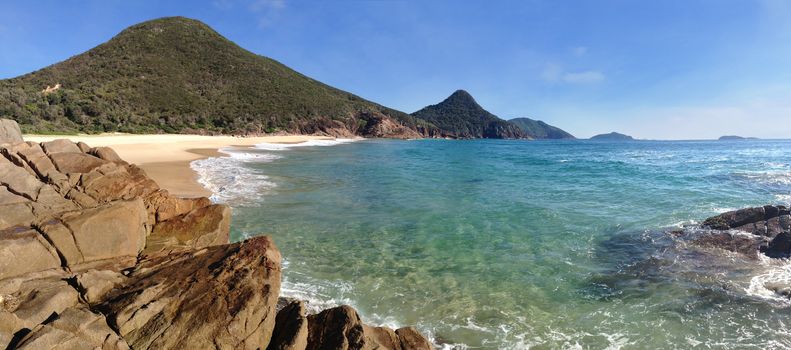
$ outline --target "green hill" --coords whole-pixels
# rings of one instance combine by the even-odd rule
[[[376,137],[415,137],[440,134],[433,125],[404,113],[374,103],[309,78],[272,59],[254,54],[238,46],[199,21],[180,17],[172,17],[149,21],[129,27],[107,42],[67,60],[19,77],[0,81],[0,115],[17,120],[25,132],[51,133],[96,132],[119,132],[218,133],[251,134],[281,131],[306,134],[357,135]],[[50,92],[43,89],[57,84],[61,87]]]
[[[539,121],[528,118],[515,118],[507,121],[517,126],[530,137],[536,139],[575,139],[575,137],[568,132],[539,120]]]
[[[520,128],[506,121],[501,119],[482,108],[469,93],[463,90],[458,90],[439,104],[428,106],[411,114],[415,117],[426,120],[439,128],[448,136],[460,138],[529,138]]]

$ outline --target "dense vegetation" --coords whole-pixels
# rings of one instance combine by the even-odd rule
[[[450,136],[464,138],[529,138],[520,128],[506,121],[501,119],[482,108],[469,93],[463,90],[458,90],[439,104],[428,106],[412,114],[414,116],[427,121],[433,124]]]
[[[534,139],[575,139],[575,137],[569,133],[561,129],[541,121],[534,120],[529,118],[516,118],[508,120],[509,122],[517,126],[530,137]]]
[[[394,125],[406,127],[426,135],[438,132],[432,125],[407,114],[372,103],[352,94],[331,87],[300,74],[272,59],[254,54],[238,46],[199,21],[178,17],[148,21],[128,28],[104,44],[65,61],[20,77],[0,81],[0,116],[10,117],[18,121],[25,132],[51,133],[102,132],[234,133],[243,134],[283,131],[298,133],[365,134],[376,132],[371,123],[394,122],[386,123],[391,131]],[[57,90],[45,93],[44,88],[61,84]]]

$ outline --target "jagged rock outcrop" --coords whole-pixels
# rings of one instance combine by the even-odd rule
[[[363,324],[357,312],[349,306],[341,306],[325,310],[318,314],[308,316],[308,329],[307,350],[332,349],[432,349],[428,341],[412,328],[408,327],[401,328],[395,331],[386,327],[373,327]]]
[[[281,272],[280,253],[268,237],[262,236],[238,243],[229,243],[231,209],[202,198],[178,198],[161,189],[139,167],[126,163],[110,148],[95,148],[65,140],[42,143],[23,142],[16,123],[0,120],[0,348],[9,349],[171,349],[175,348],[270,349],[428,349],[431,345],[413,328],[392,329],[364,325],[352,307],[341,307],[308,316],[301,301],[277,310]]]
[[[213,246],[203,249],[146,257],[128,276],[125,284],[110,291],[96,308],[108,317],[108,321],[133,348],[184,349],[225,348],[232,349],[264,349],[268,345],[275,322],[277,301],[280,288],[281,256],[269,238],[263,236],[241,243]]]
[[[703,223],[702,227],[713,230],[695,239],[696,243],[718,247],[752,256],[760,252],[770,257],[779,258],[791,256],[791,213],[787,207],[768,205],[767,206],[747,208],[728,212],[706,219]]]

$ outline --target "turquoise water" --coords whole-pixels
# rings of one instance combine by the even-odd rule
[[[745,206],[788,202],[791,197],[791,141],[605,142],[575,141],[420,140],[416,141],[367,140],[348,143],[319,142],[301,147],[262,145],[257,150],[233,151],[231,157],[193,162],[204,183],[216,192],[215,199],[234,206],[232,234],[235,240],[264,233],[273,237],[285,257],[284,293],[309,300],[314,309],[340,304],[353,304],[367,322],[394,325],[416,325],[440,346],[447,348],[491,349],[558,349],[786,348],[791,347],[791,333],[786,326],[791,315],[791,304],[762,287],[767,282],[791,280],[791,269],[786,261],[751,261],[731,253],[696,247],[666,232],[724,211]]]

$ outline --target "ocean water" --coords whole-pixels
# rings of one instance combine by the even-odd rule
[[[234,241],[261,234],[271,235],[284,256],[284,294],[306,299],[314,310],[342,304],[354,305],[366,322],[394,326],[415,325],[440,347],[451,349],[768,349],[791,348],[791,302],[766,290],[765,284],[791,280],[791,266],[786,260],[749,260],[733,253],[697,247],[667,232],[731,209],[771,203],[783,204],[791,201],[791,141],[592,142],[588,141],[552,141],[344,140],[296,145],[259,145],[257,149],[227,149],[231,156],[193,162],[202,182],[216,193],[213,199],[234,206],[232,234]]]

